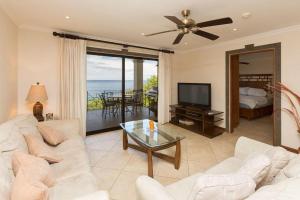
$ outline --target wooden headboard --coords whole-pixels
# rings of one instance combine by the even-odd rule
[[[240,76],[239,83],[240,87],[246,87],[259,88],[264,89],[268,91],[269,91],[269,87],[268,89],[267,85],[273,85],[273,75],[271,74],[240,74]]]

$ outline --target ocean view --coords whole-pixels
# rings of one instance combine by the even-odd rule
[[[120,80],[88,80],[87,83],[87,90],[90,96],[96,96],[97,93],[101,93],[105,91],[121,91],[122,87],[122,81]],[[126,80],[125,83],[125,89],[128,90],[133,90],[134,83],[133,80]],[[146,81],[147,80],[143,81],[146,82]]]

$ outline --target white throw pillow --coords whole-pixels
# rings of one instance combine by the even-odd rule
[[[262,154],[252,154],[246,159],[245,159],[244,163],[240,169],[239,168],[238,173],[245,174],[249,176],[255,181],[257,185],[265,178],[271,166],[271,162],[269,158],[266,155]]]
[[[188,200],[241,200],[246,198],[252,194],[255,190],[256,185],[253,179],[249,176],[244,174],[240,174],[236,173],[237,174],[215,175],[206,174],[199,177],[194,185],[190,194]]]
[[[259,187],[263,186],[264,185],[270,184],[280,171],[281,170],[287,165],[290,159],[289,155],[287,151],[281,147],[275,147],[271,149],[264,153],[270,160],[271,162],[271,166],[266,176],[260,183],[258,186]]]
[[[267,93],[264,89],[254,88],[249,88],[248,91],[248,95],[251,96],[264,97],[268,94]]]
[[[240,95],[248,95],[248,93],[249,87],[240,87],[239,90]]]
[[[294,178],[290,178],[283,181],[274,185],[270,185],[262,187],[249,197],[245,200],[299,200],[300,194],[299,185],[300,187],[300,177],[296,177]]]

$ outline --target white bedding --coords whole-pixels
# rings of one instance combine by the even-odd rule
[[[265,97],[257,96],[241,95],[240,96],[240,104],[242,104],[246,105],[250,108],[253,109],[257,107],[261,107],[265,105],[269,105],[272,100],[270,97],[264,96]]]

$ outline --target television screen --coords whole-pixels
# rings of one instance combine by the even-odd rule
[[[202,83],[178,83],[178,103],[184,105],[193,105],[197,106],[210,108],[211,104],[211,86],[210,84]]]

